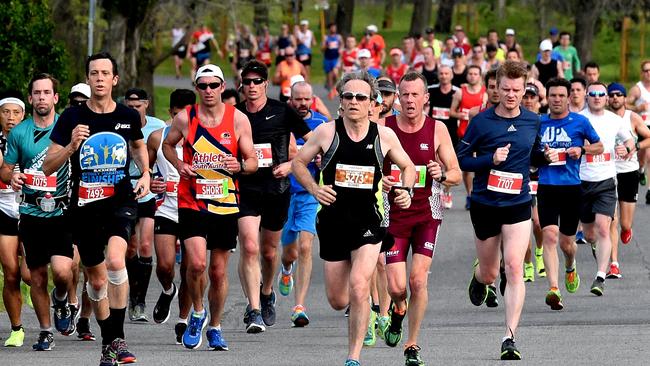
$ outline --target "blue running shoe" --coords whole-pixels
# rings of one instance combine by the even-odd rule
[[[587,243],[585,239],[583,231],[578,231],[576,234],[575,238],[575,242],[578,244],[587,244]]]
[[[209,348],[219,351],[229,351],[228,346],[224,338],[223,338],[221,330],[217,329],[211,329],[206,332],[206,334],[209,344]]]
[[[55,327],[57,331],[65,335],[68,331],[71,325],[72,321],[72,315],[68,304],[67,295],[65,299],[61,301],[57,300],[55,296],[55,289],[53,289],[51,293],[52,309],[53,307],[54,319]]]
[[[265,331],[266,329],[264,321],[263,321],[261,312],[257,309],[253,309],[248,312],[249,323],[246,328],[247,333],[260,333]]]
[[[207,313],[204,308],[203,314],[193,312],[189,320],[188,326],[184,333],[182,338],[182,342],[185,347],[189,349],[193,349],[199,347],[202,342],[202,331],[207,324]]]
[[[38,338],[36,343],[33,346],[33,350],[38,351],[51,351],[54,346],[55,345],[52,332],[47,331],[41,331]]]
[[[117,356],[115,352],[110,345],[105,345],[107,346],[102,346],[102,357],[101,355],[99,366],[117,366],[118,364],[117,360]]]
[[[126,364],[133,363],[137,362],[137,358],[133,353],[128,350],[128,346],[125,340],[120,338],[116,338],[111,344],[111,348],[113,349],[116,354],[117,364]]]
[[[471,206],[471,200],[470,196],[467,196],[466,199],[465,208],[466,210],[470,210]]]
[[[261,314],[265,325],[269,327],[274,325],[276,321],[276,311],[275,307],[276,301],[276,295],[273,289],[270,295],[265,295],[260,292]]]
[[[347,359],[344,365],[345,366],[359,366],[361,365],[359,361],[351,359]]]

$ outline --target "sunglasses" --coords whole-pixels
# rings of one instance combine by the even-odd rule
[[[606,92],[602,92],[590,91],[592,92],[588,92],[588,96],[591,97],[604,97],[608,94]]]
[[[363,102],[369,99],[370,97],[369,95],[362,93],[345,92],[340,95],[343,100],[350,101],[354,99],[359,102]]]
[[[650,72],[650,69],[643,69],[642,71],[645,73]]]
[[[213,82],[211,83],[200,83],[196,84],[196,87],[201,90],[206,90],[209,88],[215,90],[221,87],[222,83],[218,82]]]
[[[608,94],[610,98],[611,97],[621,97],[624,95],[620,92],[613,92]]]
[[[80,106],[86,103],[86,100],[71,100],[70,103],[71,106]]]
[[[243,78],[242,81],[242,85],[249,86],[251,82],[255,85],[259,85],[263,83],[266,80],[263,78],[259,78]]]
[[[295,54],[285,54],[285,57],[291,57],[295,56]]]

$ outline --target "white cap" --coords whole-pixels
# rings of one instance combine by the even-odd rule
[[[305,81],[304,77],[302,75],[298,74],[299,75],[295,75],[290,78],[290,85],[291,87],[295,84],[299,82],[301,82]]]
[[[367,49],[359,49],[357,55],[357,59],[364,58],[371,58],[371,54],[369,50]]]
[[[378,32],[378,29],[376,25],[372,24],[371,24],[367,26],[366,30],[371,32],[376,33]]]
[[[546,39],[542,41],[539,46],[540,51],[551,51],[553,48],[552,42],[548,39]]]
[[[8,98],[1,99],[0,102],[0,107],[1,107],[6,104],[15,104],[19,105],[25,112],[25,105],[23,101],[17,98],[13,97],[6,97]]]
[[[514,29],[510,28],[507,28],[505,32],[505,35],[510,35],[514,36],[515,34],[515,33]]]
[[[91,96],[91,89],[89,85],[84,83],[78,83],[71,88],[70,95],[74,93],[78,93],[86,97],[86,98],[90,98]]]
[[[208,64],[199,68],[196,73],[194,80],[195,84],[197,82],[199,78],[204,77],[212,76],[217,77],[223,82],[225,80],[223,74],[222,70],[217,66],[212,64]]]
[[[304,19],[300,21],[300,25],[307,25],[307,26],[309,25],[309,21]]]

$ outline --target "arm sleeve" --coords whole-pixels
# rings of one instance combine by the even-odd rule
[[[68,108],[61,114],[54,126],[50,136],[50,140],[55,143],[62,146],[66,146],[70,143],[71,139],[71,134],[73,127],[71,121],[75,120],[74,115],[77,114],[73,112],[72,109]]]
[[[7,139],[7,143],[6,150],[4,156],[4,162],[10,165],[14,165],[18,162],[19,158],[19,149],[18,149],[21,139],[18,135],[19,131],[15,128],[9,135]]]
[[[286,117],[290,127],[291,132],[293,132],[295,136],[302,137],[311,132],[310,128],[307,124],[294,110],[287,106],[286,109]]]
[[[492,154],[485,154],[480,156],[474,157],[474,150],[473,148],[477,143],[479,139],[476,130],[478,123],[470,123],[463,139],[457,144],[457,155],[461,170],[466,171],[473,171],[473,172],[490,169],[493,165]]]

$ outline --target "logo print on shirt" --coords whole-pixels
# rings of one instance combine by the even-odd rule
[[[511,125],[507,130],[507,132],[516,132],[517,130],[514,125]]]
[[[373,144],[368,144],[366,147],[366,149],[373,149]]]
[[[369,230],[367,230],[363,235],[363,237],[372,237],[373,235],[373,233]]]
[[[568,134],[563,128],[559,128],[550,126],[551,127],[547,127],[542,136],[542,142],[566,142],[571,143],[571,139]]]
[[[420,150],[427,151],[429,150],[429,145],[426,143],[421,143],[420,146]]]
[[[266,116],[265,119],[265,120],[269,120],[277,115],[274,115],[276,114],[270,116]]]
[[[81,146],[79,156],[81,169],[111,169],[122,168],[126,165],[127,155],[127,147],[126,142],[122,136],[112,132],[100,132],[89,137]]]
[[[130,124],[125,124],[117,123],[115,126],[115,130],[124,129],[129,129],[131,127]]]

